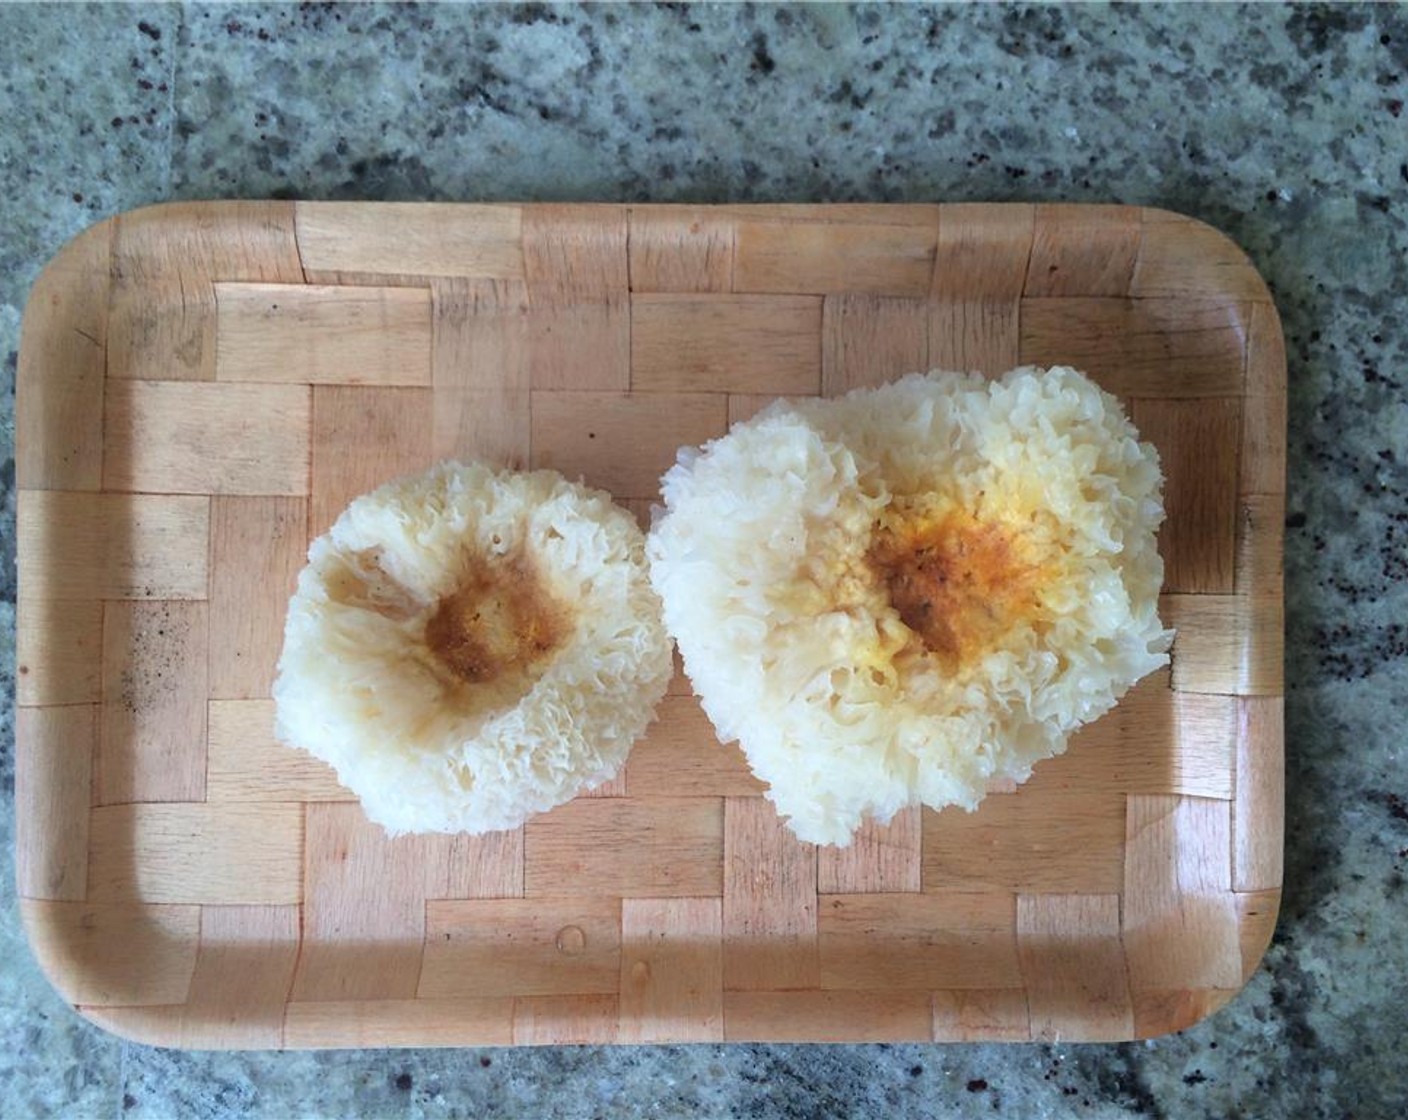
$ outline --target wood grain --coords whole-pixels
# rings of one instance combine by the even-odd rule
[[[26,306],[17,371],[17,863],[21,913],[39,960],[64,996],[98,1024],[150,1045],[228,1048],[719,1041],[1088,1040],[1150,1037],[1198,1022],[1254,973],[1274,929],[1284,866],[1283,551],[1286,439],[1285,350],[1274,304],[1242,252],[1211,228],[1158,210],[1078,205],[500,205],[189,202],[121,215],[79,236],[43,272]],[[1177,629],[1170,667],[1147,677],[1021,787],[995,782],[976,813],[906,808],[884,827],[867,821],[847,849],[800,845],[781,824],[736,744],[721,745],[681,671],[623,772],[594,792],[505,833],[385,837],[323,763],[274,739],[271,690],[288,596],[308,546],[360,493],[446,457],[555,469],[607,489],[644,524],[678,450],[715,438],[780,395],[833,396],[938,365],[998,374],[1018,362],[1075,364],[1117,395],[1161,453],[1166,476],[1164,624]]]

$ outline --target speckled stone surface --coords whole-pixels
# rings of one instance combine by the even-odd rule
[[[13,380],[21,310],[34,275],[65,239],[98,218],[160,199],[250,196],[425,199],[776,200],[1106,200],[1158,204],[1204,218],[1243,244],[1273,287],[1290,350],[1290,485],[1287,524],[1287,892],[1277,939],[1259,975],[1233,1005],[1186,1034],[1148,1044],[1081,1047],[916,1046],[643,1048],[222,1055],[174,1053],[121,1043],[79,1020],[49,989],[24,947],[9,874],[0,879],[0,1115],[77,1117],[396,1116],[462,1117],[887,1116],[1390,1118],[1408,1114],[1408,963],[1401,932],[1408,924],[1408,781],[1401,715],[1408,693],[1408,100],[1408,9],[1397,7],[886,8],[756,7],[567,8],[143,6],[0,7],[0,346],[3,368],[0,564],[2,840],[13,847]]]

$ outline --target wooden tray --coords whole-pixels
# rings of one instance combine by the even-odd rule
[[[1186,1027],[1230,999],[1254,969],[1273,930],[1282,872],[1282,549],[1286,375],[1278,318],[1263,283],[1241,253],[1213,229],[1170,213],[1135,208],[1027,205],[676,207],[218,203],[169,205],[118,216],[70,242],[39,279],[25,315],[19,374],[18,876],[24,919],[37,956],[60,992],[88,1018],[132,1039],[194,1048],[713,1040],[1128,1039]],[[776,394],[832,394],[930,365],[998,371],[1025,363],[1074,363],[1119,395],[1163,454],[1167,483],[1165,620],[1179,629],[1171,671],[1147,680],[1018,792],[997,792],[975,814],[908,811],[843,852],[798,844],[781,827],[735,749],[718,747],[685,679],[677,677],[654,728],[614,784],[504,835],[386,841],[324,767],[272,741],[269,689],[287,599],[307,545],[359,491],[448,455],[552,467],[609,489],[643,515],[678,447],[711,438]]]

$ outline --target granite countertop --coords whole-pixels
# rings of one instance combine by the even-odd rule
[[[5,1115],[278,1117],[298,1114],[468,1116],[894,1116],[1397,1117],[1408,1113],[1408,965],[1400,932],[1408,923],[1408,787],[1399,729],[1408,688],[1408,316],[1408,9],[1397,7],[848,8],[800,7],[517,8],[143,5],[0,7],[0,354],[4,355],[0,482],[7,518],[0,540],[2,844],[13,849],[14,377],[21,311],[36,272],[65,240],[99,218],[161,199],[227,197],[823,201],[1066,200],[1152,203],[1206,219],[1245,247],[1273,289],[1289,343],[1290,423],[1287,534],[1287,851],[1282,922],[1261,971],[1234,1004],[1179,1037],[1118,1046],[790,1046],[236,1054],[175,1053],[122,1042],[78,1019],[48,987],[23,943],[10,874],[0,878],[0,1109]]]

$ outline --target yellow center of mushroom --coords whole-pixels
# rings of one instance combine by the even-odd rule
[[[491,565],[481,562],[473,563],[456,590],[441,600],[425,626],[425,642],[431,652],[450,673],[467,683],[478,684],[522,674],[544,660],[567,637],[566,617],[529,561],[521,557]]]
[[[898,614],[926,650],[937,657],[950,672],[971,663],[1000,644],[1019,625],[1039,622],[1042,613],[1037,593],[1045,575],[1042,564],[1033,559],[1034,550],[1015,526],[998,520],[981,519],[961,509],[937,515],[901,516],[876,528],[865,559]]]

